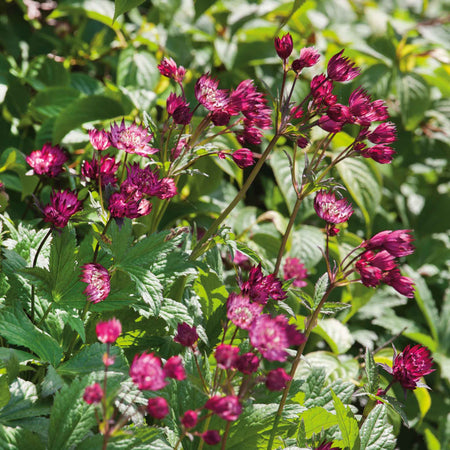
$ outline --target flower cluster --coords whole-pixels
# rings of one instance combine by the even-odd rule
[[[402,276],[397,266],[396,257],[400,257],[412,254],[414,250],[412,243],[413,240],[409,230],[403,230],[391,231],[387,230],[377,234],[367,241],[363,242],[360,247],[365,249],[355,264],[355,269],[360,275],[361,281],[365,286],[376,287],[382,282],[391,286],[399,293],[407,297],[414,297],[414,282],[408,277]]]

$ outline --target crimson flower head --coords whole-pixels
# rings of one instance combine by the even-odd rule
[[[109,200],[108,210],[110,211],[112,217],[117,218],[122,218],[126,217],[131,219],[147,215],[152,211],[152,204],[148,200],[143,198],[139,193],[129,194],[130,193],[120,192],[116,192],[112,194]]]
[[[167,384],[164,371],[161,366],[161,360],[152,353],[143,352],[142,355],[136,355],[131,365],[129,373],[132,380],[140,390],[150,390],[155,391],[164,388]]]
[[[47,176],[52,178],[57,176],[62,170],[63,165],[68,159],[66,155],[59,146],[52,147],[50,143],[46,143],[41,150],[36,150],[26,157],[26,162],[32,167],[34,174]]]
[[[390,122],[385,122],[380,124],[367,136],[368,140],[374,144],[388,144],[394,142],[396,139],[396,128],[394,124]]]
[[[327,74],[329,79],[339,82],[343,82],[350,81],[360,74],[360,71],[351,60],[347,58],[342,56],[343,50],[332,57],[329,61],[327,67]]]
[[[153,135],[148,133],[146,129],[133,123],[129,126],[126,126],[123,119],[120,125],[115,124],[111,125],[110,138],[111,144],[118,149],[129,153],[147,157],[159,151],[158,149],[152,148],[149,144],[153,137]]]
[[[249,333],[250,343],[261,353],[263,357],[270,361],[277,361],[284,362],[287,357],[286,349],[293,345],[299,345],[305,340],[305,336],[297,330],[295,326],[288,324],[288,319],[282,315],[277,316],[273,318],[266,313],[257,317],[252,324]]]
[[[235,368],[237,362],[239,351],[238,347],[226,344],[221,344],[216,347],[215,353],[215,358],[217,362],[218,367],[222,369],[230,369]]]
[[[260,315],[264,305],[249,301],[249,297],[245,295],[239,295],[235,293],[230,293],[227,302],[227,318],[233,322],[233,324],[242,329],[249,329],[254,319],[259,315]]]
[[[96,332],[98,340],[103,343],[114,343],[122,331],[122,327],[120,321],[114,318],[113,317],[110,321],[100,322],[96,325]]]
[[[241,405],[238,397],[233,395],[227,396],[223,396],[215,395],[208,400],[205,404],[205,408],[213,411],[217,415],[221,418],[228,421],[233,421],[237,420],[242,411],[242,405]]]
[[[148,414],[152,417],[156,419],[162,419],[168,415],[169,411],[169,406],[167,400],[161,397],[148,398],[147,410]]]
[[[276,37],[274,42],[276,51],[278,55],[281,59],[285,60],[291,55],[293,48],[293,41],[292,36],[288,33],[281,38]]]
[[[186,373],[184,368],[182,364],[182,360],[180,356],[171,356],[167,361],[164,366],[164,372],[166,377],[175,379],[179,381],[186,379]]]
[[[385,277],[389,271],[395,269],[396,265],[394,258],[391,254],[384,250],[383,251],[376,253],[369,251],[363,253],[355,264],[356,271],[360,274],[362,283],[366,286],[371,287],[376,287]]]
[[[240,354],[236,362],[236,369],[245,374],[250,374],[256,372],[259,366],[260,361],[258,357],[253,353],[249,352],[241,355]]]
[[[287,257],[283,268],[284,274],[284,280],[294,279],[292,285],[295,287],[303,287],[307,285],[305,279],[308,275],[307,270],[304,265],[298,258]]]
[[[186,347],[192,347],[196,343],[199,338],[195,326],[191,327],[185,322],[178,324],[177,329],[177,333],[174,339],[174,341]]]
[[[183,81],[186,71],[183,66],[177,66],[176,62],[172,58],[168,58],[164,57],[161,61],[159,65],[157,66],[160,73],[164,76],[172,79],[179,83]]]
[[[187,410],[184,414],[181,420],[182,425],[187,429],[193,428],[197,425],[198,417],[198,413],[194,410]]]
[[[91,144],[96,150],[101,151],[105,150],[112,145],[109,138],[109,134],[104,130],[91,129],[90,131],[89,129],[89,139]]]
[[[409,298],[414,298],[414,283],[412,279],[406,276],[402,276],[399,270],[396,268],[387,273],[383,280],[386,284],[394,288],[398,292],[403,295]]]
[[[92,303],[97,303],[106,299],[110,292],[110,276],[108,270],[98,263],[87,263],[82,266],[83,272],[81,277],[81,281],[87,283],[88,285],[84,291],[84,293]],[[118,328],[117,324],[111,326],[117,330]]]
[[[396,152],[390,147],[382,144],[378,144],[380,145],[375,145],[371,147],[363,148],[358,152],[364,157],[371,159],[381,164],[387,164],[391,163],[394,156]]]
[[[424,387],[428,388],[428,386],[420,382],[419,379],[431,373],[436,369],[432,369],[433,361],[430,355],[428,348],[418,345],[411,347],[408,344],[400,354],[395,353],[392,368],[384,364],[380,364],[387,372],[393,375],[394,379],[400,383],[404,390],[414,390],[418,387]]]
[[[71,216],[82,209],[82,203],[79,201],[76,192],[66,191],[57,192],[53,191],[50,197],[50,204],[45,206],[43,210],[44,217],[44,221],[50,223],[57,228],[64,228],[67,224]]]
[[[267,388],[271,391],[279,391],[283,390],[291,379],[291,377],[287,374],[283,368],[279,368],[270,371],[267,375],[266,381],[265,383]]]
[[[353,209],[350,203],[348,203],[346,199],[336,199],[334,192],[327,192],[322,190],[317,193],[314,202],[314,208],[318,216],[329,224],[337,224],[345,222],[350,218],[353,213]]]
[[[252,166],[254,163],[253,154],[250,149],[245,148],[241,148],[233,152],[231,156],[234,161],[237,165],[239,168],[243,169],[246,167]]]
[[[208,430],[201,434],[201,437],[206,444],[211,445],[215,445],[219,443],[221,439],[220,433],[216,430]]]
[[[414,252],[414,247],[412,244],[413,238],[411,234],[411,230],[385,230],[375,235],[369,240],[364,242],[361,246],[369,250],[385,250],[395,257],[402,257],[410,255]]]
[[[320,57],[320,55],[317,50],[312,47],[306,47],[301,49],[299,58],[293,61],[292,65],[292,69],[296,72],[300,72],[303,68],[307,67],[311,67],[316,64]]]
[[[219,82],[215,79],[204,73],[197,81],[195,87],[195,95],[199,103],[201,103],[204,107],[210,111],[226,110],[229,104],[229,97],[227,91],[218,88]]]
[[[86,387],[83,395],[83,399],[86,403],[91,404],[93,404],[100,403],[102,399],[103,395],[103,391],[101,387],[98,383],[94,384]]]
[[[116,163],[115,159],[107,155],[101,157],[100,164],[96,158],[92,159],[90,162],[86,160],[83,161],[81,169],[81,175],[84,179],[96,182],[100,177],[102,186],[104,187],[109,184],[116,184],[117,180],[115,176],[120,163]]]
[[[168,114],[173,117],[174,123],[185,125],[189,124],[192,118],[193,114],[190,109],[188,104],[182,97],[175,94],[171,93],[167,99],[166,105]]]

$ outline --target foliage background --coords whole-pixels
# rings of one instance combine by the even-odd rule
[[[370,290],[358,285],[344,291],[340,300],[353,299],[351,310],[340,313],[344,326],[330,318],[307,347],[338,375],[352,377],[352,363],[338,356],[350,352],[356,359],[362,347],[376,348],[407,327],[395,345],[401,348],[412,340],[431,348],[438,370],[428,378],[432,391],[420,390],[408,397],[406,411],[413,432],[399,426],[398,419],[393,418],[401,449],[446,449],[450,441],[450,292],[448,288],[450,276],[450,210],[449,145],[450,113],[449,2],[440,1],[387,1],[311,0],[301,1],[265,0],[209,0],[129,1],[89,0],[59,1],[52,10],[40,10],[41,16],[31,17],[30,2],[16,1],[0,2],[0,178],[8,193],[0,192],[0,212],[6,209],[13,220],[20,217],[24,209],[23,200],[34,190],[38,179],[26,175],[25,156],[46,142],[61,143],[71,152],[75,170],[84,156],[87,141],[86,124],[122,118],[141,120],[144,111],[155,118],[161,117],[170,88],[168,80],[161,78],[156,67],[162,56],[169,56],[188,69],[187,95],[193,103],[193,86],[198,76],[209,70],[225,88],[236,86],[242,79],[252,78],[274,95],[281,82],[280,62],[273,49],[273,36],[289,31],[294,38],[294,49],[313,45],[324,55],[323,62],[342,48],[362,69],[362,76],[339,90],[339,99],[347,98],[351,90],[363,84],[375,98],[385,98],[398,131],[397,156],[391,165],[382,166],[355,159],[339,167],[339,175],[359,208],[345,234],[333,250],[338,254],[361,238],[384,229],[413,228],[417,249],[404,271],[418,283],[414,301],[393,295],[391,290]],[[256,187],[227,222],[239,240],[269,262],[275,260],[281,233],[294,201],[282,149],[289,151],[288,141],[272,157]],[[188,223],[187,218],[204,227],[211,222],[211,213],[218,213],[242,181],[242,174],[227,164],[210,159],[200,167],[210,177],[182,179],[179,199],[170,206],[162,227]],[[312,275],[323,273],[317,246],[322,243],[311,203],[305,202],[287,250],[304,261]],[[146,342],[164,349],[167,344],[156,329]],[[377,354],[379,363],[393,354],[388,348]],[[144,233],[148,226],[144,219],[135,233]],[[238,148],[237,141],[223,141],[225,147]],[[346,145],[344,134],[336,145]],[[48,199],[50,188],[42,194]]]

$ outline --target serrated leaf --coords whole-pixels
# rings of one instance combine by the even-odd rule
[[[322,299],[328,287],[329,283],[328,274],[324,273],[318,280],[315,285],[314,298],[313,297],[314,303],[314,305],[316,308]]]
[[[28,429],[17,427],[7,427],[0,424],[0,441],[3,445],[2,444],[2,449],[9,450],[28,450],[32,448],[34,450],[45,450],[45,446],[41,439],[41,436],[28,430]]]
[[[321,407],[314,407],[309,409],[300,415],[300,418],[303,422],[306,436],[308,439],[312,437],[313,434],[318,434],[327,429],[333,426],[338,424],[337,416],[333,414],[325,409]]]
[[[369,392],[374,394],[377,392],[379,384],[378,366],[376,364],[374,360],[373,355],[367,347],[365,357],[365,370],[367,378],[367,388]]]
[[[129,11],[133,8],[138,6],[144,2],[146,0],[115,0],[115,5],[113,22],[121,15]]]
[[[136,88],[143,88],[149,91],[153,90],[156,86],[160,78],[160,73],[157,67],[158,63],[152,54],[146,51],[138,50],[131,46],[130,46],[120,52],[117,70],[117,85],[122,86]]]
[[[33,99],[30,105],[30,113],[32,114],[33,118],[39,121],[43,121],[46,119],[58,116],[67,106],[73,102],[80,96],[80,92],[73,88],[67,87],[49,87],[39,92]]]
[[[292,241],[291,256],[299,258],[304,263],[307,268],[315,266],[323,257],[321,251],[325,246],[325,241],[323,232],[316,227],[306,225],[302,225],[299,229],[293,231],[292,236]]]
[[[331,393],[333,400],[339,427],[342,435],[343,444],[351,450],[359,450],[360,446],[360,441],[358,424],[352,412],[349,407],[346,408],[342,402],[331,389]]]
[[[376,405],[374,409],[369,414],[362,426],[360,432],[361,441],[360,448],[362,450],[393,450],[396,443],[393,433],[393,426],[389,423],[386,412],[386,408],[382,405]]]
[[[400,416],[404,425],[408,428],[409,428],[409,424],[407,416],[406,417],[405,407],[403,404],[393,397],[389,396],[385,396],[381,397],[378,397],[380,398],[374,397],[378,400],[383,402],[387,407]]]
[[[11,397],[9,389],[8,379],[7,375],[1,375],[0,378],[0,409],[7,405],[9,402]]]
[[[314,328],[313,332],[319,335],[326,340],[334,354],[343,354],[353,345],[354,339],[346,325],[342,324],[339,320],[332,318],[324,319],[319,322],[318,326]]]
[[[88,377],[81,380],[73,380],[70,385],[65,386],[56,394],[50,416],[50,420],[48,440],[48,447],[56,450],[61,449],[67,449],[80,443],[90,431],[92,427],[96,424],[95,409],[86,403],[82,397],[84,390],[89,382]]]
[[[53,366],[49,365],[47,371],[47,373],[41,385],[41,396],[46,397],[52,395],[64,386],[64,382]]]

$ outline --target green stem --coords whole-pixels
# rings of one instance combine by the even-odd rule
[[[38,248],[34,257],[32,266],[33,268],[35,267],[37,263],[38,257],[45,243],[52,232],[52,228],[50,228],[45,236],[40,243]],[[30,317],[32,322],[34,323],[35,307],[35,287],[33,283],[31,293],[31,306]]]
[[[226,443],[229,432],[230,431],[231,423],[232,422],[228,421],[226,427],[225,431],[222,437],[222,439],[221,450],[225,450],[226,448]]]
[[[206,242],[217,230],[221,224],[235,207],[244,197],[247,191],[255,179],[267,158],[277,142],[281,135],[277,133],[274,136],[259,160],[258,160],[249,176],[236,196],[228,206],[212,224],[194,248],[190,256],[190,260],[196,260],[203,252],[203,247]]]
[[[284,407],[286,403],[290,388],[307,342],[312,330],[315,326],[321,309],[335,286],[332,282],[328,288],[318,305],[311,316],[304,334],[305,338],[304,342],[299,347],[291,368],[290,375],[290,379],[287,383],[275,418],[267,449],[271,450],[272,448],[279,422],[281,418]]]

